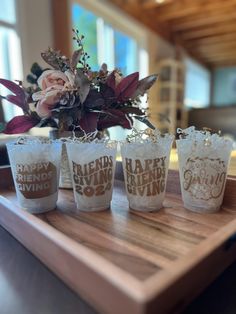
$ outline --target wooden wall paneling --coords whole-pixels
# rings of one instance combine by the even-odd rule
[[[139,3],[146,9],[152,9],[170,4],[172,2],[176,0],[166,0],[162,2],[159,2],[155,0],[143,0]]]
[[[68,0],[52,0],[53,23],[54,44],[54,48],[61,51],[65,56],[70,57],[70,56],[72,52],[72,37],[73,37],[71,24],[70,5],[70,1]]]
[[[200,46],[209,46],[214,45],[221,44],[221,45],[225,43],[231,43],[236,41],[236,32],[229,32],[231,33],[223,34],[219,35],[215,34],[214,35],[202,38],[199,38],[187,40],[185,42],[185,46],[189,49],[194,48]]]
[[[236,1],[234,0],[223,0],[225,1],[218,0],[210,1],[212,0],[205,1],[207,0],[177,0],[179,1],[174,1],[167,6],[162,7],[158,8],[158,6],[156,9],[159,21],[161,22],[174,20],[179,18],[188,17],[189,15],[193,15],[198,13],[201,12],[205,12],[206,15],[209,12],[213,12],[213,11],[217,12],[223,8],[226,9],[226,8],[230,8],[235,9]]]
[[[202,27],[197,29],[192,30],[188,30],[181,33],[183,41],[184,40],[188,40],[196,38],[201,38],[210,36],[221,35],[229,33],[235,33],[236,31],[236,23],[234,24],[230,22],[226,22],[222,23],[217,23],[217,24],[206,27]]]
[[[227,58],[227,61],[224,57],[224,59],[219,61],[220,60],[216,61],[211,60],[211,68],[224,67],[235,67],[236,63],[235,59],[229,60]]]
[[[118,0],[112,0],[113,3],[116,4],[119,8],[132,16],[140,22],[144,24],[149,28],[155,32],[158,32],[161,36],[167,40],[170,40],[170,35],[169,31],[168,26],[164,27],[160,25],[159,24],[158,20],[154,12],[150,12],[147,14],[144,12],[141,5],[139,5],[137,1],[132,2],[132,4],[128,2],[123,3]]]
[[[231,21],[231,22],[235,23],[236,16],[236,12],[235,11],[231,9],[227,9],[225,10],[222,8],[223,9],[216,12],[210,12],[207,14],[203,11],[197,14],[192,15],[188,17],[186,17],[181,20],[176,20],[174,25],[173,26],[173,31],[176,32],[183,31],[191,29],[193,29],[204,26],[204,27],[212,24],[225,22],[227,15],[227,21]]]

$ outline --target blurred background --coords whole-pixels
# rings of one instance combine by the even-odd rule
[[[236,15],[236,0],[76,0],[1,0],[0,21],[0,77],[15,80],[24,80],[34,61],[45,67],[40,55],[49,46],[60,50],[66,55],[70,56],[73,50],[72,27],[79,29],[80,33],[85,34],[85,48],[90,56],[90,63],[93,69],[98,69],[103,62],[107,62],[109,70],[118,67],[125,75],[139,70],[141,78],[153,73],[159,73],[159,82],[150,90],[148,99],[144,99],[144,104],[148,105],[150,117],[153,123],[163,131],[175,132],[177,127],[184,128],[190,125],[194,125],[199,128],[206,127],[219,130],[231,137],[236,138]],[[8,121],[20,110],[3,101],[0,107],[0,123]],[[125,132],[118,127],[109,132],[113,138],[124,138]],[[0,89],[0,93],[4,94],[4,90]]]

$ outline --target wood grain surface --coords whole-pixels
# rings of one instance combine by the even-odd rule
[[[170,266],[175,260],[187,254],[197,245],[216,231],[230,222],[236,217],[228,212],[223,210],[218,213],[214,214],[201,215],[190,212],[183,208],[180,194],[167,193],[163,208],[159,212],[149,213],[130,211],[128,207],[128,203],[125,194],[123,181],[116,181],[113,196],[111,210],[101,212],[87,213],[76,210],[72,191],[61,189],[56,210],[43,214],[37,215],[37,217],[75,241],[82,244],[131,274],[140,280],[145,280],[162,269]],[[5,196],[17,204],[14,190],[4,192]],[[177,185],[171,180],[173,187]]]
[[[0,301],[1,314],[99,314],[94,310],[72,291],[56,276],[7,232],[7,231],[0,227]],[[218,314],[231,314],[235,313],[236,303],[235,295],[236,291],[236,262],[226,270],[208,289],[204,290],[203,294],[192,302],[182,314],[207,314],[211,313]]]
[[[19,211],[21,225],[16,225],[17,221],[3,211],[7,207],[16,214],[17,202],[14,189],[8,188],[3,190],[3,182],[0,193],[10,201],[11,206],[2,200],[2,222],[15,234],[20,234],[20,240],[77,292],[81,292],[84,297],[92,304],[96,304],[100,310],[113,313],[119,313],[124,307],[130,309],[130,313],[155,313],[157,304],[161,314],[179,310],[184,306],[234,260],[236,251],[234,246],[227,251],[224,249],[226,241],[236,232],[236,214],[229,212],[230,208],[236,205],[232,193],[236,186],[233,178],[227,181],[226,193],[222,210],[217,213],[204,215],[191,212],[183,208],[180,192],[178,173],[170,170],[168,181],[167,192],[163,207],[159,212],[151,213],[137,212],[129,210],[123,181],[117,180],[114,189],[111,210],[101,212],[87,213],[76,210],[72,191],[60,189],[56,210],[41,215],[33,216]],[[33,233],[35,229],[48,237],[50,242],[35,248],[41,236]],[[110,294],[104,309],[102,301],[98,300],[103,293],[102,288]],[[92,288],[91,284],[95,279],[100,283],[100,289]],[[192,280],[196,288],[192,292],[187,287]],[[184,292],[188,296],[185,302],[178,303]],[[80,274],[83,262],[87,263],[88,270],[84,268],[84,274]],[[168,302],[169,293],[173,294],[172,298],[173,302],[171,306]],[[53,261],[50,254],[56,254],[57,261]],[[68,255],[64,253],[63,248],[73,257],[71,261]],[[82,277],[87,282],[85,286],[81,285]],[[75,274],[76,268],[80,267],[80,273]],[[31,228],[27,230],[27,221]],[[202,272],[207,272],[203,279]],[[81,259],[77,266],[75,261]],[[118,298],[117,289],[121,292]],[[105,285],[102,278],[107,280]],[[93,267],[89,274],[89,267]],[[7,221],[11,217],[12,222]],[[32,239],[27,238],[32,235]]]
[[[56,276],[7,232],[0,225],[0,313],[3,314],[81,314],[99,314],[74,293]]]

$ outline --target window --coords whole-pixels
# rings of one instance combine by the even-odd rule
[[[81,34],[85,35],[85,49],[88,53],[90,57],[90,64],[93,69],[98,70],[102,63],[107,63],[109,69],[119,68],[124,75],[126,75],[139,70],[138,53],[139,48],[136,40],[108,23],[101,17],[75,3],[72,6],[72,19],[73,27],[79,30]]]
[[[209,71],[195,62],[190,59],[186,59],[185,62],[186,70],[186,74],[185,97],[185,106],[192,108],[201,108],[208,107],[210,102],[210,75]]]
[[[221,67],[223,68],[218,68],[214,69],[213,76],[213,82],[214,86],[213,91],[213,105],[216,106],[224,106],[235,105],[236,101],[236,67]]]
[[[0,77],[6,79],[13,80],[18,79],[23,77],[22,72],[22,64],[20,48],[20,42],[17,30],[16,5],[16,0],[1,0],[0,21]],[[3,100],[3,108],[5,120],[8,121],[16,114],[22,113],[21,109],[11,105],[11,104]],[[5,95],[9,92],[0,85],[0,95]]]
[[[89,54],[90,58],[89,62],[91,67],[96,70],[99,67],[98,64],[97,43],[98,45],[97,38],[97,21],[96,23],[97,17],[93,13],[89,11],[84,9],[80,6],[76,4],[72,4],[72,21],[73,27],[79,30],[80,34],[83,34],[85,37],[84,43],[84,47],[86,51]],[[74,47],[76,50],[76,43],[74,43]]]

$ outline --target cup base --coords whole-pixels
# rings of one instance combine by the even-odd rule
[[[101,207],[89,207],[91,208],[78,207],[78,204],[77,206],[77,210],[83,212],[99,212],[103,211],[110,210],[110,205]]]
[[[52,207],[46,209],[44,208],[40,210],[41,209],[32,209],[21,207],[23,210],[31,214],[40,214],[48,212],[56,209],[56,205]]]
[[[192,205],[185,203],[184,202],[184,207],[189,210],[193,212],[204,214],[216,213],[217,212],[220,210],[221,206],[215,207],[206,208],[195,206],[191,204]]]
[[[72,184],[66,183],[62,183],[64,184],[59,183],[59,188],[62,189],[72,190],[73,188]]]
[[[161,204],[160,206],[156,207],[144,207],[146,206],[140,207],[135,207],[130,205],[129,208],[131,210],[142,212],[156,212],[160,210],[162,207],[163,209],[163,205]]]

